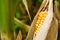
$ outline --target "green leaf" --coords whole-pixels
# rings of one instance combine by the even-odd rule
[[[14,25],[14,17],[16,9],[17,4],[17,0],[0,0],[0,32],[5,33],[3,34],[8,34],[5,36],[9,37],[8,36],[10,37],[9,40],[14,40],[12,38],[13,37]],[[10,38],[11,38],[11,39],[10,39]]]
[[[16,15],[15,13],[16,18],[22,17],[21,16],[21,14],[18,8],[16,11]]]
[[[18,18],[14,18],[15,22],[15,29],[19,28],[25,30],[27,33],[29,31],[30,27],[17,19]]]
[[[60,0],[56,0],[59,2],[60,4]]]
[[[44,0],[39,0],[37,1],[41,3],[43,1]]]

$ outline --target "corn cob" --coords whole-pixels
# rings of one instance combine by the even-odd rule
[[[28,33],[26,40],[33,40],[33,37],[34,35],[37,36],[34,34],[35,30],[34,32],[35,28],[34,29],[36,22],[38,16],[41,11],[44,12],[43,10],[45,5],[45,9],[48,5],[48,3],[50,1],[44,0],[41,5],[35,17],[34,16],[33,22],[32,22],[30,31]],[[45,4],[46,3],[47,3],[46,7]],[[47,2],[46,2],[46,1],[47,1]]]
[[[53,0],[49,0],[48,12],[48,13],[45,18],[45,19],[42,23],[38,31],[38,33],[37,31],[33,37],[33,40],[45,40],[46,37],[49,29],[50,27],[51,21],[52,23],[53,13]],[[52,5],[52,6],[51,7],[51,5]],[[42,19],[42,18],[41,17],[41,19]],[[46,30],[46,28],[47,28],[47,29]],[[48,0],[47,0],[47,1],[48,1]]]
[[[38,32],[45,19],[48,13],[46,12],[48,11],[45,11],[40,13],[39,14],[35,25],[34,32],[35,37]]]

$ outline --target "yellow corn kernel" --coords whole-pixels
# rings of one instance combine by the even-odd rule
[[[35,26],[39,26],[37,23]]]
[[[38,34],[38,29],[34,34],[35,36],[37,32]]]
[[[43,24],[46,17],[48,13],[47,11],[43,11],[45,12],[40,12],[40,14],[39,14],[35,25],[34,34],[35,35],[38,33],[41,26]]]

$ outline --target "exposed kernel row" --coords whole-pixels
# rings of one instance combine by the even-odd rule
[[[45,19],[48,13],[47,11],[43,11],[45,12],[40,12],[37,19],[36,23],[34,29],[35,27],[34,32],[35,37],[36,35],[39,31],[39,30]]]

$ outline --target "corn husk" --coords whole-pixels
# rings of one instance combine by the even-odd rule
[[[54,18],[54,15],[53,15],[53,0],[44,0],[39,10],[38,11],[31,25],[31,28],[30,31],[28,33],[26,40],[45,40],[45,39],[47,40],[51,38],[51,40],[56,40],[57,39],[57,25],[58,23],[57,23],[57,20]],[[48,13],[48,15],[46,16],[45,20],[42,26],[40,28],[36,36],[34,36],[34,28],[35,28],[35,25],[38,15],[42,10],[43,12],[46,10],[47,10]],[[52,27],[53,25],[51,26],[53,18],[54,19],[56,24],[54,27]],[[53,35],[53,38],[52,35],[50,34],[51,33],[51,31],[54,31],[53,34],[55,34],[55,35]],[[54,30],[51,30],[52,28],[54,28]],[[45,1],[45,5],[43,5]],[[48,37],[49,34],[50,38]],[[47,4],[48,3],[48,4]],[[48,6],[47,6],[48,5]],[[44,8],[45,7],[45,8]],[[51,29],[50,29],[51,28]],[[49,30],[50,30],[50,31]],[[55,30],[55,31],[54,31]],[[49,32],[49,33],[48,32]]]

